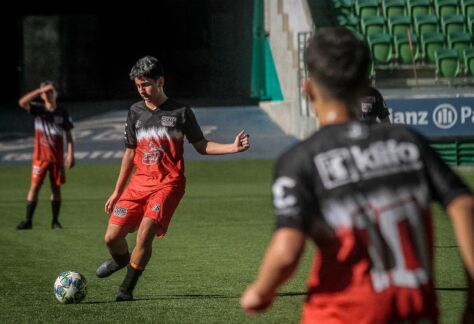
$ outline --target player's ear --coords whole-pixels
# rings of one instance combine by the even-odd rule
[[[311,102],[314,102],[316,99],[316,95],[314,87],[312,81],[309,79],[306,79],[302,80],[302,85],[303,90],[306,94]]]
[[[162,76],[158,78],[157,82],[157,86],[159,87],[163,87],[165,82],[165,80],[163,76]]]

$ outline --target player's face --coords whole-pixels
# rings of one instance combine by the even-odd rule
[[[163,83],[163,79],[161,76],[158,80],[154,80],[150,78],[144,77],[135,78],[135,84],[138,92],[142,98],[146,101],[154,101],[159,97],[162,90]]]
[[[43,101],[48,102],[55,102],[57,98],[57,93],[55,89],[54,89],[41,93],[41,95],[40,95],[43,100]]]

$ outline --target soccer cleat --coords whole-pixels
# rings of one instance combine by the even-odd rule
[[[102,278],[108,277],[109,276],[115,272],[125,267],[128,264],[124,264],[123,267],[116,263],[117,262],[113,259],[109,259],[105,261],[97,268],[96,273],[97,277]]]
[[[23,221],[19,224],[17,225],[17,229],[19,230],[32,229],[32,222],[27,220],[26,220],[24,221]]]
[[[127,290],[121,289],[120,289],[116,297],[116,301],[118,302],[125,301],[133,301],[133,296],[132,292]]]
[[[62,225],[57,221],[55,222],[53,222],[51,226],[52,229],[62,229]]]

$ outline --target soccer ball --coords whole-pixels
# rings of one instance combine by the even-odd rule
[[[61,303],[67,304],[76,303],[80,303],[85,297],[87,293],[87,281],[83,275],[78,272],[72,271],[66,271],[60,273],[56,279],[54,285],[54,294],[57,300]]]

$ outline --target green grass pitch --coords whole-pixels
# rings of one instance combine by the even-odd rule
[[[97,279],[94,273],[98,264],[108,256],[102,240],[107,221],[103,206],[114,185],[119,165],[79,165],[68,173],[68,182],[63,188],[63,204],[60,218],[64,230],[50,230],[51,217],[48,182],[43,187],[34,220],[34,230],[18,232],[15,227],[25,214],[25,198],[29,183],[30,166],[0,166],[0,204],[2,219],[0,227],[0,323],[123,323],[134,322],[149,323],[298,323],[304,298],[306,276],[310,265],[312,249],[309,245],[295,277],[281,289],[281,295],[268,313],[255,318],[247,318],[239,308],[239,297],[246,285],[254,279],[265,248],[270,239],[273,227],[270,188],[273,161],[220,161],[211,159],[204,162],[188,162],[186,172],[188,180],[186,195],[175,214],[166,237],[155,241],[153,256],[135,291],[136,302],[118,303],[113,301],[125,270],[105,279]],[[448,218],[435,207],[436,243],[436,285],[441,304],[442,323],[456,323],[463,307],[465,285],[456,245]],[[88,295],[82,303],[77,305],[61,305],[53,297],[53,283],[56,276],[63,270],[76,270],[85,275],[88,281]],[[474,173],[463,173],[464,178],[474,186]],[[135,234],[129,237],[129,245],[133,246]]]

